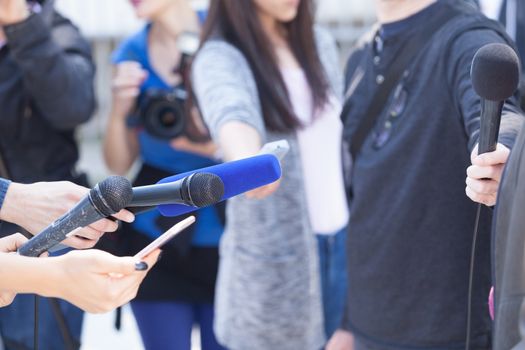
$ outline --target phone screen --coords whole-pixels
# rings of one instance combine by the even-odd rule
[[[196,221],[195,216],[191,216],[179,222],[172,227],[152,242],[134,256],[134,257],[141,259],[145,257],[153,251],[158,248],[162,246],[177,235],[179,233],[188,227]]]

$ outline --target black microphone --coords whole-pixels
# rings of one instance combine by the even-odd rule
[[[473,59],[471,70],[471,79],[474,90],[481,98],[481,116],[479,137],[478,154],[495,151],[497,144],[503,106],[506,99],[510,98],[518,88],[520,73],[520,65],[518,56],[510,46],[498,43],[485,45],[477,51]],[[470,350],[472,313],[472,297],[477,237],[482,204],[478,204],[477,208],[470,259],[466,332],[465,349]]]
[[[132,185],[126,178],[119,176],[111,176],[98,184],[74,207],[50,225],[40,233],[21,246],[18,251],[19,255],[36,257],[58,244],[67,238],[67,235],[75,229],[87,226],[99,220],[115,214],[128,205],[132,197]]]
[[[477,94],[482,98],[481,104],[481,119],[478,154],[491,152],[496,149],[503,105],[505,100],[511,97],[517,89],[519,83],[520,71],[520,61],[515,51],[508,45],[497,43],[493,43],[484,46],[477,51],[473,59],[471,70],[472,85]]]
[[[200,208],[212,205],[218,203],[222,198],[224,194],[224,184],[221,178],[215,174],[203,172],[199,173],[197,172],[171,183],[158,184],[146,186],[134,187],[132,190],[132,197],[129,207],[145,207],[169,204],[181,204]]]

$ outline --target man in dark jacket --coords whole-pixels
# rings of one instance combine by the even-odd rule
[[[94,69],[89,45],[70,21],[58,14],[54,9],[54,0],[39,1],[13,0],[1,0],[0,8],[0,176],[22,183],[67,180],[83,185],[87,185],[85,178],[77,173],[75,168],[78,157],[78,150],[74,136],[75,128],[89,119],[93,112],[95,103],[93,87]],[[0,332],[6,348],[32,348],[33,299],[28,296],[20,296],[10,308],[0,310]],[[50,310],[50,305],[45,299],[41,304],[40,329],[40,349],[63,349],[64,345],[57,323]],[[69,333],[73,334],[72,344],[79,339],[82,321],[82,312],[65,303],[60,305],[68,321]],[[2,229],[4,235],[20,229],[3,224]]]
[[[347,63],[347,99],[343,115],[345,141],[355,144],[363,119],[372,117],[369,105],[381,107],[359,150],[351,149],[354,156],[350,193],[351,216],[347,241],[349,282],[346,316],[342,327],[355,335],[355,350],[420,350],[424,349],[445,350],[465,348],[470,256],[477,206],[473,201],[494,205],[502,169],[523,121],[513,99],[505,102],[498,147],[495,152],[478,157],[475,150],[479,135],[480,100],[473,89],[470,77],[471,62],[478,49],[489,43],[511,43],[503,28],[463,1],[450,0],[375,0],[380,24],[372,34],[363,39]],[[491,349],[491,325],[487,305],[491,285],[490,252],[491,209],[484,207],[481,213],[472,298],[471,350]],[[372,103],[374,94],[381,86],[394,85],[382,104]],[[410,55],[399,71],[400,79],[390,80],[392,70],[404,55]],[[416,41],[422,43],[416,48],[412,47]]]

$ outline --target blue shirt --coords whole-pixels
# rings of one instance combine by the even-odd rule
[[[168,141],[156,138],[143,130],[139,130],[138,137],[140,148],[140,155],[144,163],[174,174],[215,165],[215,160],[193,153],[174,149]],[[135,61],[141,64],[142,68],[148,72],[148,76],[141,87],[141,94],[151,88],[168,90],[172,88],[156,72],[150,63],[147,44],[151,25],[148,24],[141,30],[124,41],[115,51],[112,56],[112,62],[116,64],[126,61]],[[198,217],[194,229],[192,244],[198,246],[217,246],[223,231],[223,227],[218,216],[215,208],[209,207],[198,211]],[[153,238],[158,237],[163,231],[156,225],[156,219],[160,215],[156,210],[138,216],[133,224],[135,229]]]

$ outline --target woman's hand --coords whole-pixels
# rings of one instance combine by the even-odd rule
[[[471,155],[472,165],[467,169],[466,188],[466,195],[475,202],[491,206],[495,205],[504,167],[509,157],[510,151],[507,147],[498,143],[495,151],[478,155],[478,147],[476,146]]]
[[[141,261],[131,257],[117,257],[105,252],[97,250],[73,251],[59,257],[54,258],[58,264],[56,277],[52,279],[44,294],[48,296],[56,296],[67,300],[85,311],[92,313],[102,313],[110,311],[132,300],[136,295],[140,285],[150,269],[154,266],[158,259],[161,250],[157,249]]]
[[[275,192],[276,192],[280,185],[281,181],[280,179],[270,184],[257,188],[246,193],[246,197],[252,199],[263,199],[269,196]]]
[[[4,254],[14,252],[16,252],[20,246],[27,242],[27,238],[20,234],[21,233],[17,233],[0,239],[0,254]],[[16,296],[16,293],[7,291],[0,291],[0,307],[7,306],[11,304]]]
[[[113,97],[113,101],[111,117],[122,119],[125,119],[133,110],[135,106],[136,100],[140,93],[140,88],[148,75],[147,71],[144,70],[138,62],[130,61],[120,63],[116,67],[112,85]]]
[[[43,182],[26,185],[13,183],[9,186],[0,214],[0,219],[20,225],[32,234],[37,234],[77,204],[82,198],[88,194],[89,189],[72,183],[63,181],[64,182]],[[103,219],[76,231],[74,235],[66,239],[63,243],[78,249],[86,249],[94,246],[105,232],[114,232],[118,227],[118,223],[108,219]],[[113,216],[122,221],[130,222],[134,221],[134,215],[128,211],[123,210]]]

